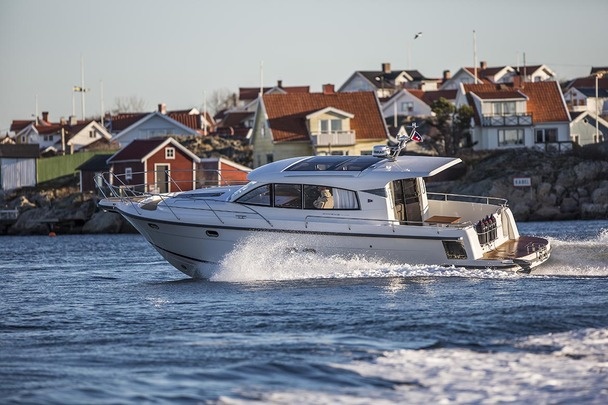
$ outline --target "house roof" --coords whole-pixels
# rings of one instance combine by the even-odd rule
[[[375,85],[378,89],[385,88],[395,88],[395,82],[398,77],[404,72],[412,82],[427,80],[429,80],[421,74],[418,70],[392,70],[386,73],[380,70],[378,71],[358,71],[356,72],[366,78],[369,82]]]
[[[254,116],[254,112],[246,111],[226,111],[224,116],[220,124],[221,127],[242,127],[244,121]]]
[[[37,158],[40,156],[39,145],[37,144],[0,144],[0,157],[13,158]]]
[[[111,154],[98,154],[93,156],[89,159],[77,167],[76,166],[76,170],[93,172],[98,171],[107,171],[109,168],[107,161]]]
[[[480,80],[485,83],[494,83],[494,77],[499,73],[504,70],[507,72],[514,69],[509,66],[499,66],[497,67],[484,67],[486,68],[477,67],[476,71],[478,80]],[[473,77],[475,77],[475,67],[464,67],[463,69],[469,73]]]
[[[420,98],[418,95],[415,95],[427,104],[430,105],[441,98],[452,101],[456,99],[457,92],[456,88],[452,90],[444,90],[424,91]]]
[[[508,98],[512,98],[516,93],[521,95],[517,98],[527,97],[527,113],[532,115],[533,122],[537,123],[542,122],[569,122],[570,118],[557,82],[551,81],[543,82],[525,82],[522,87],[515,86],[513,83],[503,84],[464,84],[463,87],[467,95],[474,94],[480,98],[487,99],[500,98],[500,94],[504,93]]]
[[[114,140],[117,141],[123,137],[131,131],[138,126],[143,124],[148,121],[157,118],[166,121],[172,125],[193,135],[197,135],[197,131],[175,120],[169,116],[156,111],[147,114],[142,118],[123,130],[114,137]]]
[[[594,88],[578,88],[577,90],[585,96],[589,98],[595,98],[596,94],[596,89]],[[600,89],[598,85],[597,94],[599,98],[607,98],[608,96],[608,87],[607,89],[601,88]]]
[[[589,76],[587,77],[577,78],[567,83],[563,91],[565,91],[571,88],[582,89],[594,89],[595,91],[596,85],[596,76]],[[608,90],[608,74],[597,80],[597,85],[598,89],[604,89]]]
[[[197,162],[201,160],[190,151],[174,139],[170,137],[162,137],[164,138],[140,139],[136,139],[132,141],[122,149],[107,159],[108,164],[112,163],[128,161],[140,161],[142,162],[159,149],[171,143],[173,146],[187,154],[191,159]]]
[[[351,130],[354,130],[358,141],[365,140],[386,139],[388,134],[385,126],[377,99],[374,92],[357,92],[339,93],[278,94],[267,94],[262,97],[268,120],[268,124],[271,130],[275,142],[296,141],[310,141],[310,136],[307,124],[306,116],[312,113],[328,107],[332,107],[355,115],[350,122]]]
[[[270,87],[263,87],[263,93],[265,94],[273,89],[277,88],[281,89],[287,93],[310,93],[310,86],[291,86],[283,87],[281,83],[276,86]],[[260,87],[240,87],[239,90],[239,100],[244,101],[248,101],[256,99],[258,96],[260,91]]]
[[[13,132],[18,132],[34,122],[34,120],[13,120],[10,127],[10,131]]]
[[[111,132],[119,132],[129,127],[146,116],[149,113],[122,113],[110,117],[106,122]]]

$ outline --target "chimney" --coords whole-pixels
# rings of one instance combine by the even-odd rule
[[[485,70],[487,67],[487,62],[485,61],[481,61],[480,64],[480,68],[481,70]]]
[[[159,104],[158,105],[158,112],[164,115],[166,115],[166,104],[162,103],[161,103]]]
[[[517,74],[515,75],[514,75],[512,80],[513,84],[513,86],[515,89],[519,88],[523,88],[524,79],[523,81],[521,76]]]
[[[391,67],[390,63],[382,63],[382,73],[385,74],[389,74],[391,71]]]
[[[42,120],[45,122],[49,122],[48,120],[49,112],[47,111],[43,111],[42,114]]]
[[[335,93],[334,86],[333,84],[324,84],[323,87],[323,94],[333,94]]]
[[[282,84],[282,80],[278,80],[277,82],[277,86],[278,88],[282,88],[283,87]]]
[[[445,81],[450,80],[452,76],[451,75],[451,71],[449,70],[444,70],[443,73],[443,81]]]
[[[74,126],[77,125],[77,117],[75,116],[69,116],[69,124],[70,126]]]

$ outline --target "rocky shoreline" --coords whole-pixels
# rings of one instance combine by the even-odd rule
[[[608,219],[608,145],[600,145],[593,148],[562,155],[549,155],[531,150],[512,150],[482,154],[472,153],[463,155],[463,164],[453,172],[454,179],[428,182],[428,191],[494,197],[507,199],[516,219],[520,221],[543,221],[589,219]],[[16,221],[0,224],[0,234],[15,235],[134,233],[134,229],[118,214],[105,212],[97,207],[98,196],[93,193],[79,193],[75,177],[71,176],[40,187],[0,192],[0,206],[2,210],[18,210]],[[512,183],[515,177],[530,179],[530,186],[517,187]]]

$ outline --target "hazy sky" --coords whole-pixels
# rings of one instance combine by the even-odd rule
[[[202,107],[204,98],[221,89],[237,92],[239,87],[247,87],[270,86],[282,79],[284,86],[310,85],[311,91],[320,91],[323,83],[334,83],[338,89],[356,70],[379,70],[382,62],[390,62],[394,69],[416,69],[428,77],[440,77],[445,69],[454,72],[464,66],[473,66],[475,49],[478,61],[487,61],[488,66],[517,65],[527,65],[546,64],[562,79],[587,75],[592,66],[608,66],[608,1],[604,0],[408,0],[97,0],[0,0],[0,132],[5,135],[13,119],[29,119],[36,112],[49,111],[52,122],[72,114],[73,87],[81,82],[81,57],[84,61],[85,87],[92,89],[86,95],[86,115],[100,115],[102,94],[104,110],[114,109],[117,99],[135,98],[145,101],[146,110],[153,111],[159,103],[166,103],[169,110]],[[81,115],[80,94],[76,94],[75,113]],[[424,34],[414,41],[414,35],[420,31]]]

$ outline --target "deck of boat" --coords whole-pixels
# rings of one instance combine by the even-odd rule
[[[528,255],[536,251],[543,249],[547,246],[548,242],[546,239],[530,236],[521,236],[515,240],[510,240],[504,243],[493,250],[487,252],[483,255],[483,259],[517,259]]]

